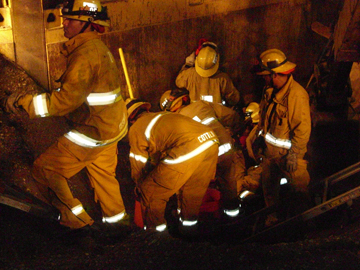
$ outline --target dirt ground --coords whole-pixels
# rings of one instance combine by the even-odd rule
[[[111,237],[98,236],[91,238],[83,238],[65,232],[55,220],[40,218],[0,203],[0,269],[323,269],[360,269],[360,204],[358,200],[354,200],[353,204],[339,207],[305,225],[298,234],[298,226],[287,228],[293,237],[279,238],[271,242],[265,240],[244,242],[244,233],[238,231],[236,226],[218,228],[210,234],[196,239],[184,239],[172,233],[149,234],[139,229]],[[63,118],[49,118],[30,120],[24,115],[17,117],[5,114],[0,110],[0,182],[15,186],[42,199],[33,182],[30,172],[32,162],[40,154],[59,136],[68,128]],[[39,86],[23,71],[7,60],[0,57],[0,96],[7,93],[24,91],[28,92],[41,90]],[[133,183],[130,178],[128,159],[128,145],[124,142],[119,144],[119,162],[117,173],[127,210],[133,217],[134,213]],[[85,174],[82,172],[68,181],[75,196],[79,198],[96,221],[100,219],[99,207],[92,201],[92,192],[86,180]]]

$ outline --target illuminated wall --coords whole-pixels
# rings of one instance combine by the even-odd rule
[[[185,59],[196,47],[200,38],[206,38],[218,44],[221,55],[221,68],[229,74],[235,85],[241,92],[247,101],[252,99],[255,86],[254,79],[249,70],[251,60],[264,50],[275,47],[284,51],[292,61],[299,61],[298,54],[304,32],[304,13],[309,7],[308,0],[169,0],[119,0],[115,1],[102,1],[102,5],[107,6],[112,26],[102,35],[102,39],[108,46],[116,58],[119,69],[119,75],[122,80],[122,89],[124,97],[128,96],[127,87],[119,55],[119,47],[123,49],[130,79],[135,96],[145,99],[156,105],[162,93],[174,87],[175,78]],[[61,1],[51,0],[43,1],[42,6],[37,4],[30,6],[31,3],[40,3],[34,0],[24,0],[25,5],[32,12],[25,14],[18,15],[19,10],[14,8],[14,14],[22,19],[28,16],[37,25],[36,29],[40,34],[30,29],[20,30],[32,33],[36,42],[30,42],[30,48],[24,46],[29,44],[27,40],[19,38],[15,39],[16,49],[22,48],[22,52],[16,54],[22,59],[17,60],[27,69],[47,88],[59,87],[55,80],[59,78],[65,69],[65,60],[59,52],[61,44],[65,41],[57,7]],[[307,65],[306,61],[313,61],[310,59],[301,59],[302,63],[299,67],[301,72],[302,65]],[[44,8],[40,13],[31,10]]]
[[[14,43],[13,38],[12,22],[11,17],[11,10],[8,2],[4,0],[0,2],[0,53],[4,55],[8,58],[13,61],[15,61]]]

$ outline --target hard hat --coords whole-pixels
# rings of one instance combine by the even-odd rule
[[[175,89],[173,90],[169,90],[163,93],[160,99],[160,109],[164,111],[170,111],[178,101],[183,100],[183,98],[187,97],[188,99],[188,101],[190,101],[189,96],[189,91],[185,89]]]
[[[215,43],[209,42],[204,42],[195,60],[195,69],[198,74],[203,77],[209,77],[215,74],[219,68],[220,56],[217,51],[217,46]]]
[[[252,102],[246,107],[245,112],[245,120],[248,120],[250,118],[252,119],[252,123],[258,123],[259,121],[260,116],[259,115],[259,104],[255,102]]]
[[[96,24],[103,26],[110,26],[105,20],[109,20],[106,7],[102,7],[99,0],[65,0],[64,5],[62,9],[62,13],[61,17],[77,20],[88,22]]]
[[[127,110],[128,114],[128,118],[132,118],[133,116],[132,114],[137,111],[138,108],[142,108],[148,111],[151,107],[151,104],[148,102],[142,101],[139,99],[132,98],[128,98],[125,103],[126,105]]]
[[[283,52],[277,49],[271,49],[264,52],[260,55],[259,63],[262,70],[256,73],[258,75],[268,75],[273,73],[277,73],[288,74],[292,72],[295,69],[296,65],[288,60]]]

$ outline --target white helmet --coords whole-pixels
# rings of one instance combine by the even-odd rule
[[[62,17],[77,20],[88,22],[96,24],[103,26],[109,26],[109,24],[105,21],[109,20],[107,13],[107,7],[102,7],[99,0],[65,0],[63,5],[61,18]]]

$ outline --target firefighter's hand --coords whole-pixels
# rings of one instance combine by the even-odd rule
[[[290,150],[286,158],[286,169],[288,172],[292,172],[296,171],[297,167],[297,156],[295,152],[294,154],[294,152]]]
[[[1,106],[4,112],[8,113],[12,113],[16,115],[19,115],[20,113],[19,107],[17,103],[21,96],[21,95],[17,93],[14,93],[9,96],[7,96],[1,99]]]
[[[186,56],[185,64],[186,66],[193,67],[195,64],[195,52],[192,52],[187,58]]]

